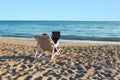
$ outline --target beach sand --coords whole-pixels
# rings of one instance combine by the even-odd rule
[[[60,44],[61,52],[60,50],[61,55],[56,55],[52,62],[50,62],[46,60],[35,61],[34,58],[35,51],[36,41],[32,40],[27,40],[7,39],[8,38],[5,39],[1,38],[0,41],[0,80],[96,80],[116,80],[120,79],[120,45],[116,44],[106,44],[94,43],[90,43],[70,42],[60,42]],[[50,54],[44,54],[43,57],[46,57],[52,55]]]

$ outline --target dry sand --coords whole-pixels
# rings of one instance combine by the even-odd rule
[[[61,51],[61,55],[56,55],[53,61],[53,62],[50,63],[50,62],[46,60],[36,61],[34,59],[35,49],[36,41],[28,40],[7,39],[2,39],[1,37],[0,42],[0,80],[96,80],[119,80],[120,78],[120,45],[110,45],[106,44],[82,43],[73,43],[61,42],[60,45]],[[44,54],[43,57],[46,57],[52,55],[50,54]]]

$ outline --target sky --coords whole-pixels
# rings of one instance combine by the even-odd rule
[[[120,0],[0,0],[0,20],[64,20],[87,21],[120,21]]]

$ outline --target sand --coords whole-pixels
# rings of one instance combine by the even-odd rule
[[[116,44],[113,45],[111,44],[90,43],[81,43],[75,42],[77,43],[67,42],[61,42],[60,44],[61,52],[60,50],[61,55],[56,55],[54,59],[50,62],[47,60],[40,60],[38,61],[34,60],[34,56],[35,52],[36,41],[32,40],[27,40],[7,39],[8,38],[5,39],[1,38],[0,41],[0,80],[116,80],[120,79],[120,45]],[[45,54],[42,56],[46,58],[47,57],[52,55],[50,54]]]

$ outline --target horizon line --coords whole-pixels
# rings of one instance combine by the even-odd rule
[[[0,20],[1,21],[120,21],[120,20]]]

